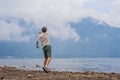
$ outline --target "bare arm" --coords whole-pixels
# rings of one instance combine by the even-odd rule
[[[39,48],[39,44],[38,46],[39,40],[39,36],[41,35],[38,35],[38,37],[36,41],[36,48]],[[38,33],[41,34],[41,32]]]
[[[36,41],[36,48],[39,48],[39,44],[38,46],[39,43],[39,40],[40,36],[39,38],[40,35],[39,35]],[[41,34],[41,32],[38,33]]]
[[[39,41],[36,41],[36,48],[39,48],[39,44],[38,46]]]

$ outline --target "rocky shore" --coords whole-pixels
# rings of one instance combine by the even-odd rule
[[[120,80],[120,73],[115,73],[111,72],[113,73],[96,72],[66,72],[66,71],[64,72],[52,71],[48,73],[46,73],[42,71],[29,70],[19,69],[15,67],[1,66],[0,69],[0,80]]]

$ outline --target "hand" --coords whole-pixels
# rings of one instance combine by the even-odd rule
[[[39,48],[38,44],[36,47],[37,48]]]

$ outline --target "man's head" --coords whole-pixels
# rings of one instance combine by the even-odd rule
[[[43,28],[42,26],[42,31],[43,33],[47,32],[47,29],[45,25]]]

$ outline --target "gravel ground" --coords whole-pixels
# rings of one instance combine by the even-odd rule
[[[120,80],[120,73],[111,73],[95,72],[66,72],[52,71],[48,73],[46,73],[43,71],[27,70],[19,69],[15,67],[1,66],[0,69],[0,80]]]

